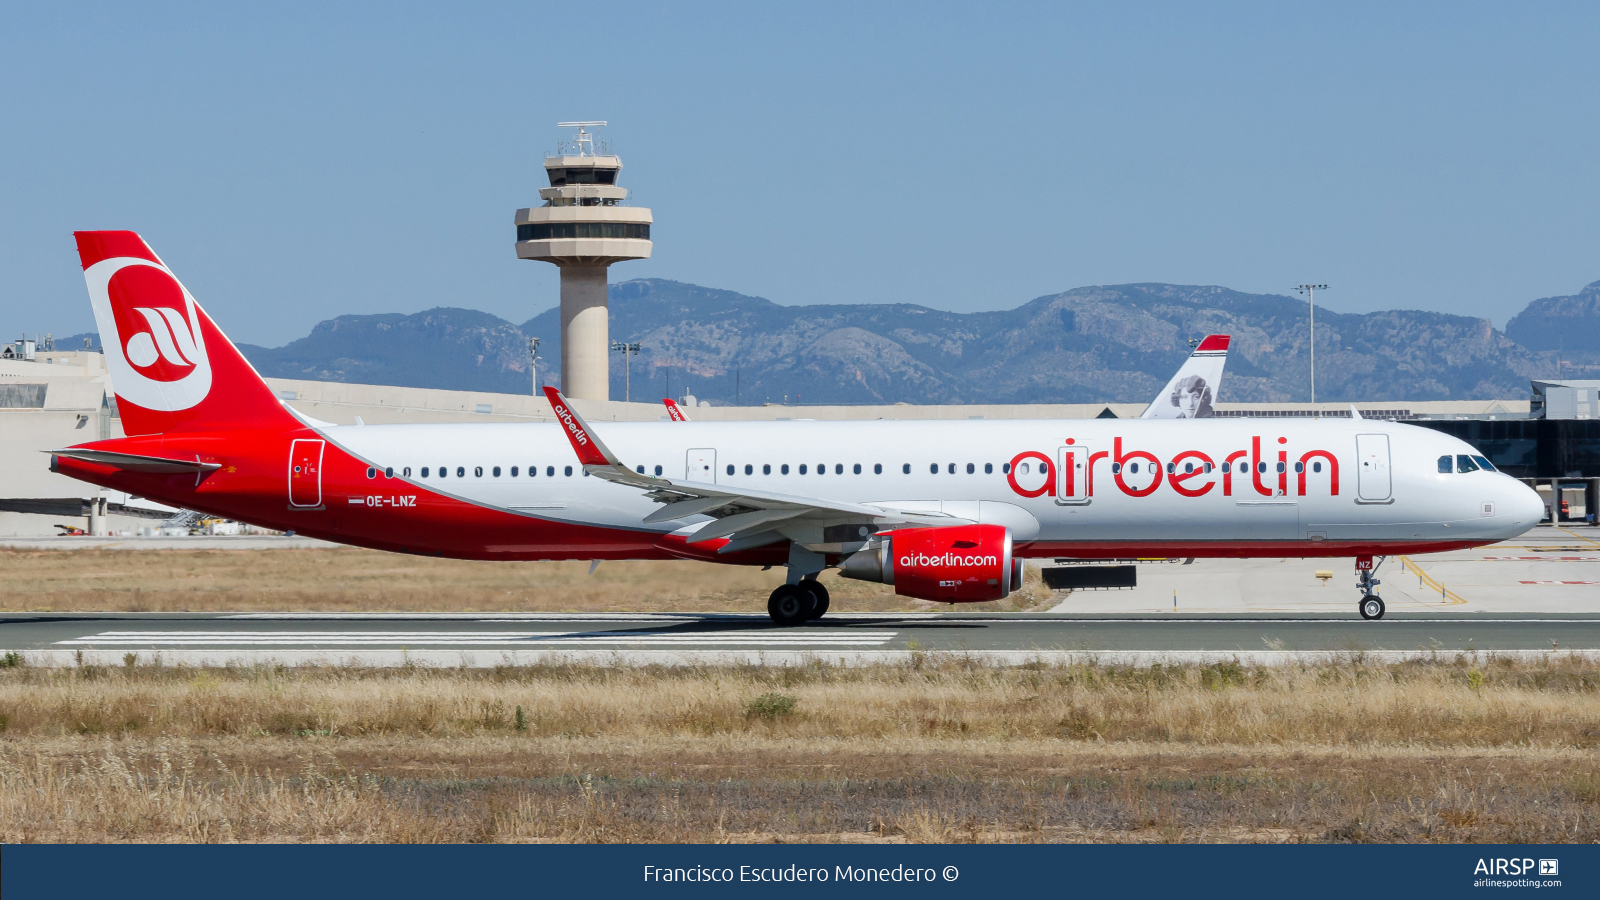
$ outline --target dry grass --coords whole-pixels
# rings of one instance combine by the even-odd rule
[[[0,551],[0,570],[7,573],[7,591],[0,595],[0,610],[54,611],[765,611],[768,594],[783,580],[783,572],[688,561],[606,561],[590,576],[587,562],[458,561],[348,548],[324,550],[156,550]],[[904,610],[929,606],[894,595],[891,587],[842,579],[831,573],[823,575],[837,610]],[[1026,590],[998,604],[968,604],[963,609],[1023,609],[1051,598],[1032,569]]]
[[[995,668],[952,657],[928,657],[905,666],[639,669],[558,665],[481,670],[188,669],[152,667],[0,670],[0,841],[84,840],[479,841],[845,841],[1591,841],[1600,839],[1600,666],[1567,657],[1532,665],[1466,658],[1387,665],[1362,663],[1258,669],[1228,665],[1141,669],[1090,666]]]

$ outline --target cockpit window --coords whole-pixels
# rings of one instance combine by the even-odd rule
[[[1486,457],[1475,455],[1471,457],[1481,468],[1487,471],[1497,471],[1497,470]]]
[[[1461,473],[1466,473],[1476,471],[1480,468],[1469,455],[1461,454],[1456,456],[1457,471]]]
[[[1445,455],[1438,458],[1438,473],[1452,473],[1453,469],[1452,458],[1450,455]]]

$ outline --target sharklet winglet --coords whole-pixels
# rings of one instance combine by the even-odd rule
[[[543,389],[581,464],[585,466],[609,467],[626,470],[611,451],[598,438],[576,410],[572,408],[568,400],[555,388],[547,386]]]

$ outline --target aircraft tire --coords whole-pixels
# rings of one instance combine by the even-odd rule
[[[828,610],[830,603],[829,591],[816,578],[802,580],[802,585],[814,595],[816,601],[808,617],[809,621],[822,618]]]
[[[1368,594],[1362,598],[1358,606],[1360,613],[1365,620],[1377,620],[1383,618],[1385,611],[1385,604],[1377,595]]]
[[[770,596],[768,605],[769,615],[775,624],[788,627],[801,625],[810,618],[811,612],[818,604],[817,595],[802,585],[784,584],[775,589]]]

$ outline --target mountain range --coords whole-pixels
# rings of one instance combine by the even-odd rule
[[[1083,287],[996,312],[952,313],[910,304],[780,306],[761,298],[668,280],[646,279],[617,283],[610,288],[611,338],[643,344],[625,371],[622,354],[612,354],[612,396],[651,400],[690,393],[719,404],[1139,402],[1154,395],[1190,350],[1188,341],[1214,332],[1234,336],[1221,399],[1236,402],[1302,402],[1310,395],[1306,304],[1296,297],[1240,293],[1222,287],[1149,284]],[[1317,317],[1318,400],[1402,401],[1525,398],[1532,377],[1555,377],[1558,354],[1567,378],[1600,374],[1600,281],[1574,295],[1534,300],[1500,332],[1486,319],[1409,309],[1353,314],[1319,310]],[[278,348],[240,345],[264,376],[515,393],[531,391],[526,339],[540,336],[540,382],[559,385],[559,309],[552,308],[519,325],[477,310],[443,307],[418,313],[342,316],[319,323],[308,336]]]

